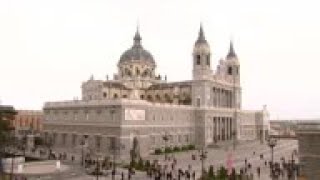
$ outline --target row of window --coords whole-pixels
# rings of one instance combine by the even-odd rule
[[[152,101],[153,99],[157,100],[161,100],[161,96],[158,94],[157,93],[154,97],[154,99],[152,95],[147,95],[146,99]],[[164,94],[164,99],[168,101],[172,100],[172,96],[171,96],[168,94]],[[112,97],[115,99],[119,98],[119,95],[116,93],[114,93]],[[103,98],[107,98],[107,93],[105,92],[103,92]],[[140,99],[145,99],[145,95],[140,95]],[[127,95],[122,95],[122,98],[127,98]],[[187,95],[184,94],[184,97],[187,98],[188,98]]]
[[[183,112],[177,113],[176,111],[173,116],[172,112],[168,112],[166,113],[161,113],[153,114],[153,113],[149,115],[149,119],[154,121],[158,120],[162,121],[167,120],[173,121],[177,119],[182,119],[186,121],[190,120],[191,119],[191,115],[187,113]],[[99,115],[102,114],[103,110],[102,108],[95,110],[81,110],[85,116],[85,120],[89,120],[89,115],[94,111]],[[78,116],[75,115],[79,113],[79,111],[77,110],[75,111],[71,111],[70,114],[74,113],[73,119],[76,120],[78,119]],[[63,111],[62,115],[67,115],[70,113],[67,111]],[[57,116],[59,111],[55,110],[54,112],[53,110],[54,115]],[[48,111],[45,112],[48,116],[50,113],[49,109]],[[110,109],[107,109],[108,112],[110,112]],[[174,118],[175,117],[177,118]]]
[[[168,142],[166,143],[189,143],[190,141],[190,136],[192,135],[185,134],[183,135],[168,135],[169,139],[168,137]],[[165,142],[163,138],[165,136],[159,135],[151,135],[150,137],[151,143],[150,141],[151,145],[156,145],[162,143],[164,143]]]

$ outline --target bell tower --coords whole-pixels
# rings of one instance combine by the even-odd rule
[[[200,29],[199,31],[198,38],[195,43],[193,50],[193,80],[200,80],[209,79],[212,74],[211,65],[211,56],[210,47],[207,41],[206,41],[202,25],[200,25]]]
[[[234,87],[234,96],[235,102],[233,102],[233,106],[235,106],[240,109],[241,107],[241,94],[240,75],[240,64],[236,53],[235,52],[234,48],[233,43],[234,42],[230,41],[230,45],[228,55],[227,53],[225,64],[226,68],[225,71],[225,75],[231,80]]]

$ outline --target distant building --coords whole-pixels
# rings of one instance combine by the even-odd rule
[[[16,111],[14,107],[9,105],[0,105],[0,119],[5,121],[9,121],[9,128],[13,130],[14,130],[14,116],[16,113]]]
[[[44,138],[53,142],[54,148],[66,151],[80,151],[81,144],[85,144],[93,152],[112,153],[116,152],[127,156],[132,147],[133,139],[137,139],[141,155],[146,155],[158,148],[163,148],[167,146],[181,146],[191,144],[201,147],[217,143],[231,142],[235,140],[252,140],[259,139],[263,141],[268,133],[269,123],[269,115],[265,107],[257,111],[242,110],[242,90],[240,84],[240,63],[231,41],[229,51],[225,59],[220,60],[216,70],[212,70],[212,56],[210,47],[205,37],[202,26],[192,52],[193,79],[179,82],[167,82],[167,76],[156,75],[156,63],[151,53],[143,48],[139,31],[136,32],[132,46],[121,55],[117,66],[118,72],[112,80],[95,80],[93,76],[82,84],[82,100],[55,102],[46,102],[43,107],[44,113]],[[182,73],[187,70],[176,67],[178,73]],[[164,136],[168,136],[168,142],[164,142]]]
[[[320,136],[320,120],[317,121],[315,120],[311,121],[302,121],[298,122],[298,127],[296,133],[298,139],[299,157],[299,161],[301,168],[300,167],[300,172],[302,176],[309,180],[318,180],[320,177],[320,140],[319,142]]]
[[[22,135],[28,132],[31,133],[36,133],[42,131],[42,124],[44,116],[43,117],[43,112],[40,110],[17,110],[17,114],[15,116],[14,121],[14,125],[16,132],[20,135]]]

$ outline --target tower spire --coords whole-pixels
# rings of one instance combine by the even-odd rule
[[[200,23],[200,30],[199,31],[197,43],[206,42],[205,36],[204,33],[202,23]]]
[[[136,32],[134,38],[134,46],[140,46],[141,44],[141,39],[142,39],[140,35],[139,28],[139,24],[137,24],[137,27]]]
[[[227,55],[227,59],[234,57],[237,57],[236,53],[235,53],[233,45],[233,41],[231,39],[230,44],[229,51]]]

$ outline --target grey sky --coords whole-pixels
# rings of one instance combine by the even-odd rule
[[[270,0],[266,1],[249,0],[201,1],[191,1],[183,0],[179,1],[165,0],[158,1],[142,0],[111,1],[101,0],[57,0],[53,1],[43,0],[0,0],[0,98],[3,104],[11,104],[20,109],[41,109],[45,101],[71,100],[75,96],[80,97],[80,88],[82,81],[87,80],[91,74],[100,79],[105,79],[106,73],[111,77],[116,71],[116,65],[121,54],[132,45],[132,39],[139,20],[143,46],[152,53],[158,65],[157,72],[161,74],[167,74],[169,81],[185,80],[191,78],[192,66],[191,56],[193,44],[196,39],[200,22],[202,22],[207,40],[210,44],[213,58],[213,69],[215,69],[218,60],[226,55],[230,38],[234,40],[235,48],[241,63],[241,78],[243,90],[243,109],[260,109],[266,103],[271,114],[272,118],[287,118],[296,117],[313,118],[320,117],[320,83],[318,79],[320,75],[319,68],[320,16],[317,1]]]

